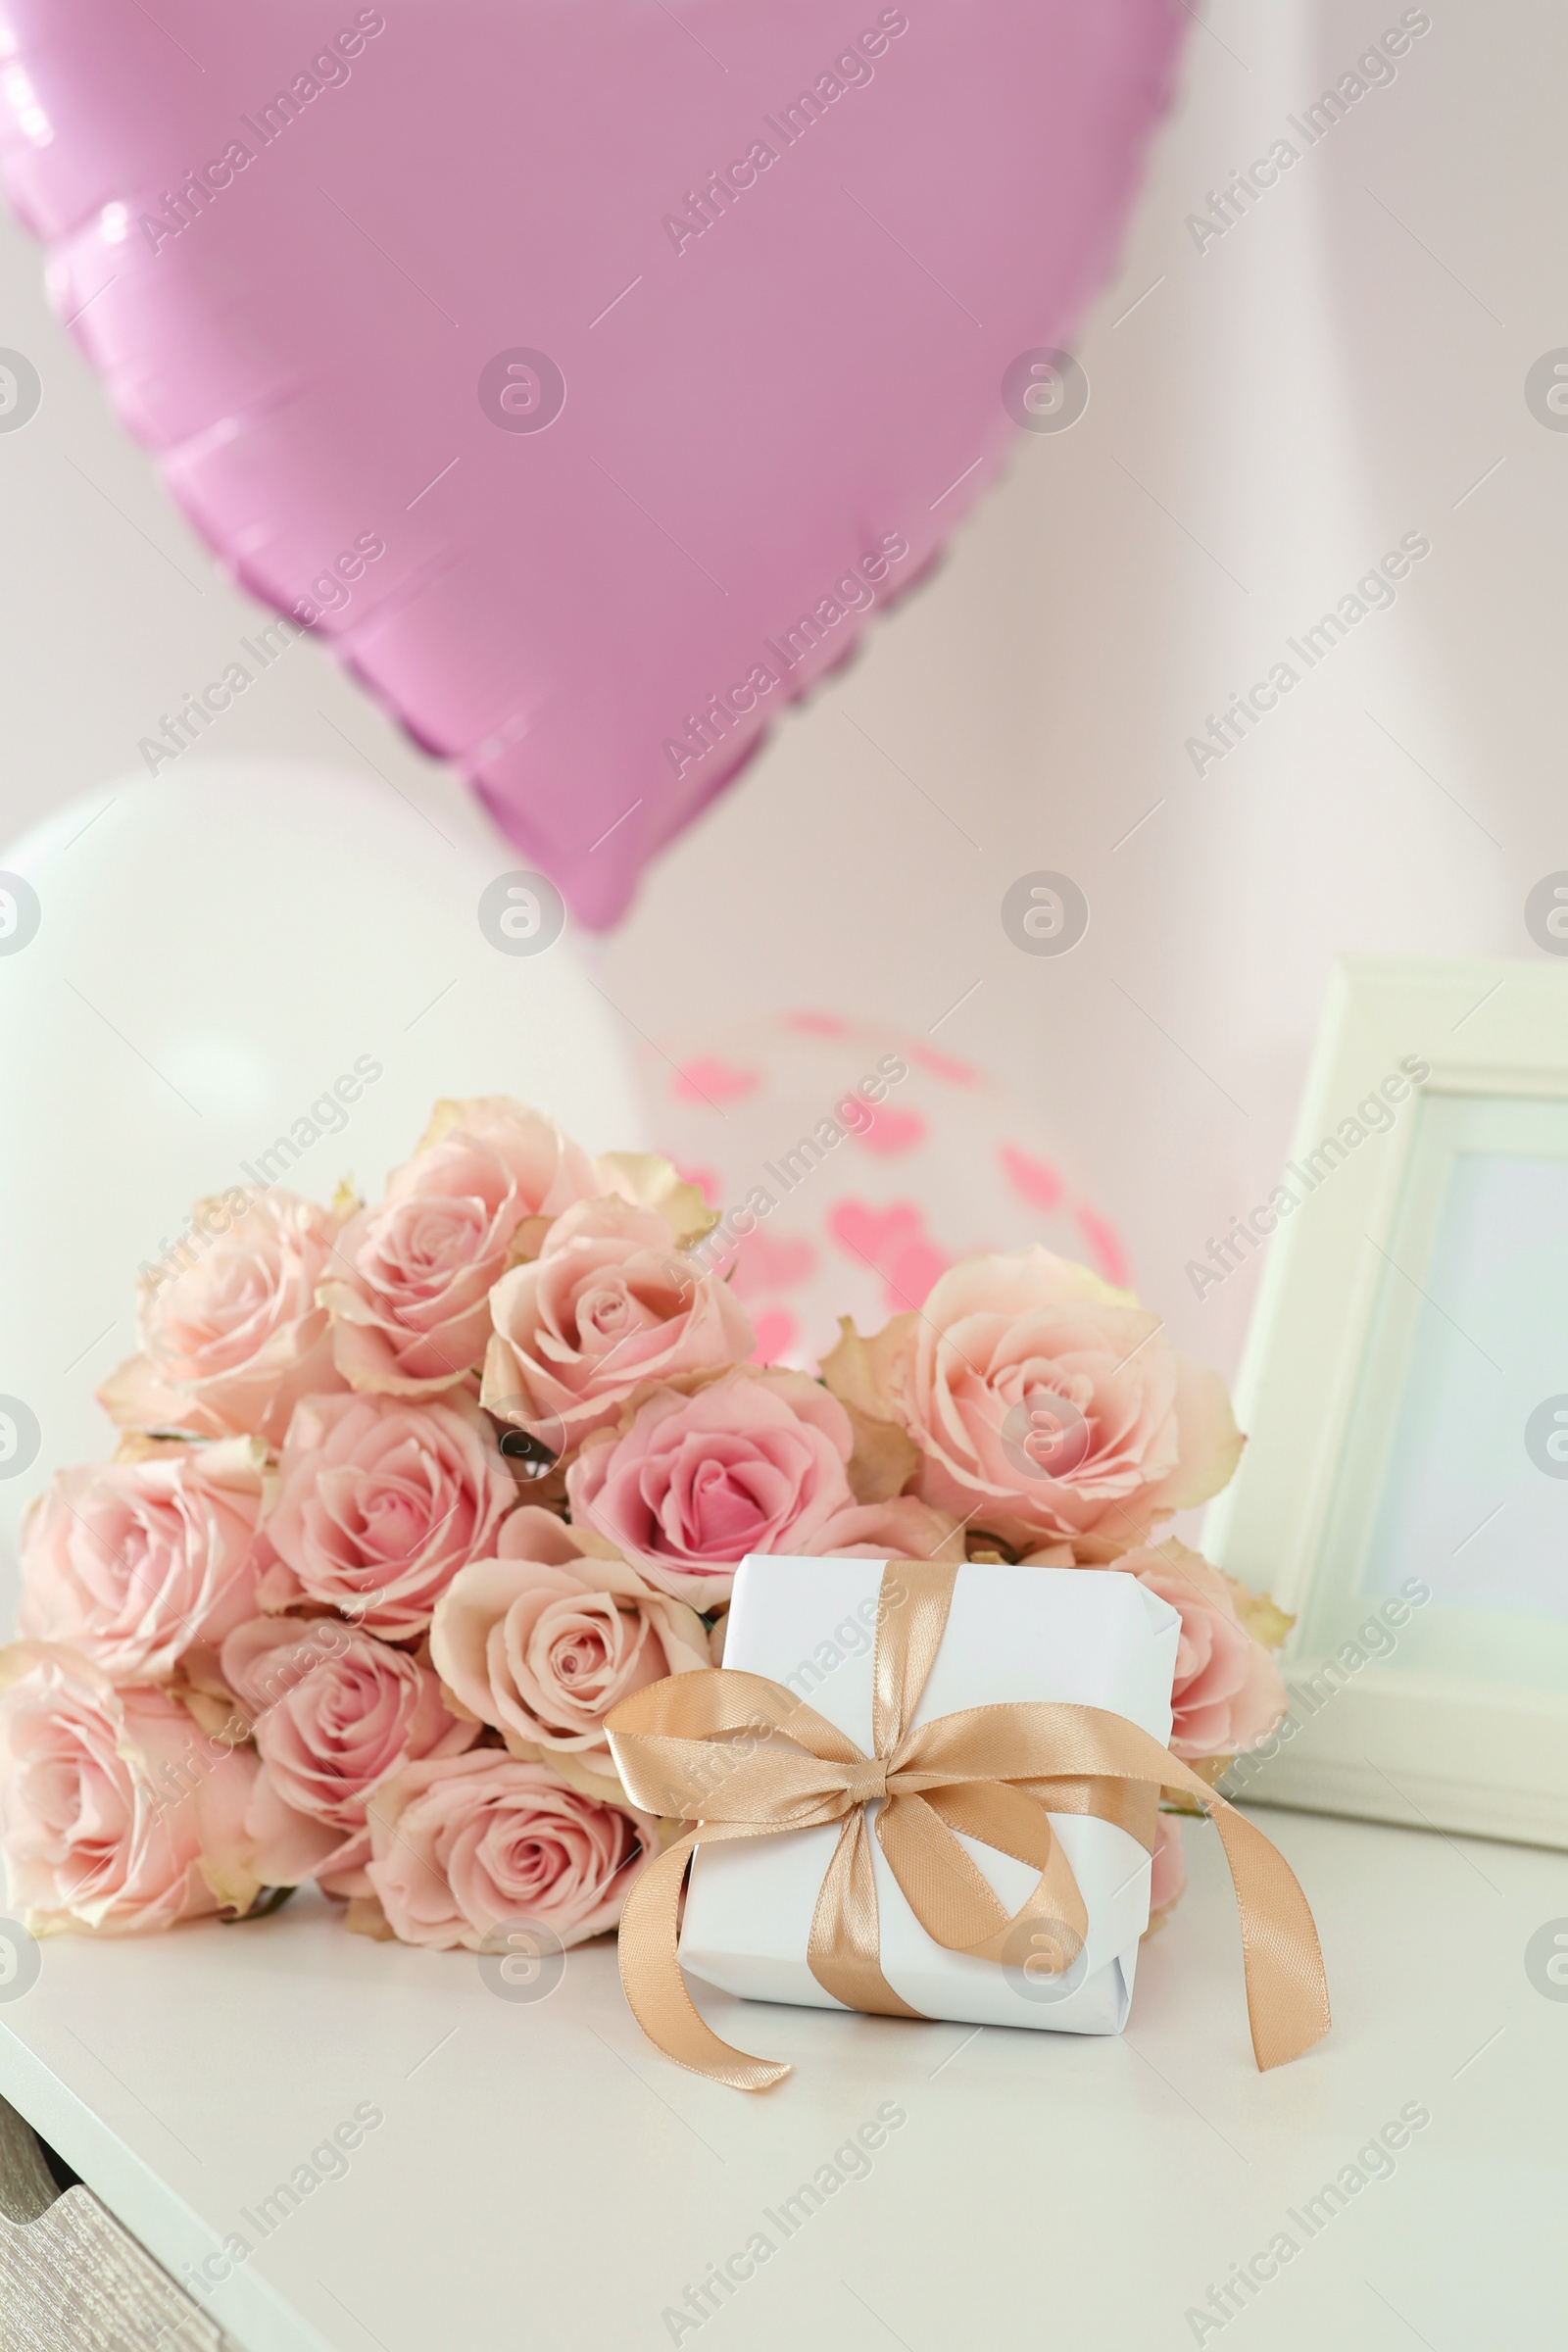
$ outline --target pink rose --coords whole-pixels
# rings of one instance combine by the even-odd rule
[[[378,1789],[368,1805],[372,1854],[368,1876],[395,1934],[408,1943],[477,1950],[487,1934],[503,1921],[523,1920],[550,1929],[565,1948],[615,1926],[630,1886],[658,1850],[658,1826],[651,1816],[605,1803],[568,1786],[546,1765],[524,1762],[492,1748],[412,1765]]]
[[[334,1619],[273,1618],[254,1619],[231,1632],[221,1647],[221,1673],[250,1721],[262,1762],[246,1818],[258,1875],[269,1886],[296,1885],[317,1877],[334,1893],[368,1893],[365,1871],[370,1850],[365,1808],[378,1785],[410,1761],[465,1751],[474,1743],[479,1727],[456,1720],[445,1706],[437,1675],[408,1654]]]
[[[158,1930],[224,1908],[245,1911],[258,1890],[242,1824],[257,1766],[252,1751],[202,1739],[187,1709],[155,1689],[116,1688],[95,1666],[70,1649],[22,1642],[0,1654],[0,1843],[7,1866],[9,1895],[36,1934],[72,1928],[114,1935]]]
[[[869,1376],[885,1412],[903,1426],[924,1456],[915,1483],[921,1496],[1021,1549],[1064,1539],[1081,1564],[1106,1561],[1146,1540],[1153,1524],[1217,1493],[1233,1472],[1242,1446],[1219,1376],[1182,1357],[1163,1337],[1160,1321],[1085,1268],[1034,1248],[964,1261],[940,1278],[919,1313],[899,1317],[869,1344],[854,1338],[823,1366],[831,1386]]]
[[[466,1378],[481,1362],[490,1331],[489,1291],[502,1275],[525,1220],[547,1221],[596,1189],[597,1179],[588,1157],[545,1116],[499,1097],[440,1105],[414,1158],[393,1174],[384,1202],[356,1216],[339,1239],[336,1263],[318,1295],[331,1315],[336,1367],[355,1390],[411,1396],[436,1393]]]
[[[492,1555],[500,1523],[516,1498],[516,1490],[482,1413],[462,1397],[411,1403],[392,1396],[334,1396],[304,1400],[293,1415],[279,1463],[276,1498],[262,1531],[289,1574],[269,1576],[261,1592],[264,1607],[286,1607],[302,1593],[342,1612],[388,1641],[404,1641],[423,1631],[442,1592],[468,1559]]]
[[[1150,1932],[1158,1928],[1185,1891],[1187,1882],[1180,1818],[1161,1812],[1157,1817],[1156,1838],[1152,1857],[1150,1904]]]
[[[430,1636],[431,1658],[456,1702],[502,1733],[513,1754],[548,1760],[570,1784],[612,1801],[625,1801],[602,1724],[611,1707],[659,1679],[710,1665],[707,1629],[691,1607],[652,1588],[620,1558],[592,1550],[593,1532],[573,1529],[545,1509],[525,1504],[501,1528],[496,1558],[475,1560],[461,1571],[437,1605]]]
[[[168,1681],[181,1657],[196,1644],[213,1645],[255,1610],[259,1561],[255,1539],[263,1496],[261,1445],[232,1440],[206,1446],[171,1444],[133,1459],[58,1472],[48,1490],[30,1504],[23,1526],[21,1631],[36,1641],[73,1644],[119,1684]]]
[[[906,1494],[878,1502],[856,1504],[834,1514],[801,1549],[806,1556],[834,1556],[910,1560],[929,1559],[961,1563],[965,1557],[963,1538],[951,1516]]]
[[[194,1264],[174,1274],[142,1279],[139,1323],[142,1352],[123,1363],[97,1394],[118,1427],[146,1431],[171,1430],[205,1437],[260,1435],[274,1445],[280,1441],[294,1404],[302,1395],[342,1386],[333,1364],[327,1314],[317,1303],[317,1286],[329,1266],[340,1218],[287,1192],[236,1190],[198,1203],[192,1221],[197,1239],[184,1250],[205,1250]]]
[[[554,1450],[574,1449],[591,1431],[613,1423],[634,1392],[652,1383],[688,1387],[749,1357],[757,1342],[750,1316],[724,1281],[671,1247],[670,1228],[660,1212],[613,1198],[578,1203],[553,1224],[536,1261],[515,1267],[499,1281],[489,1300],[494,1329],[486,1358],[482,1401],[497,1414],[553,1435]]]
[[[587,1521],[660,1589],[706,1610],[727,1599],[736,1569],[747,1552],[806,1552],[827,1523],[857,1502],[846,1474],[855,1440],[848,1414],[834,1397],[803,1372],[738,1369],[689,1396],[662,1390],[643,1403],[619,1435],[602,1431],[590,1440],[566,1476],[573,1517]]]
[[[1246,1629],[1237,1606],[1251,1597],[1197,1553],[1171,1540],[1153,1549],[1140,1549],[1118,1558],[1116,1568],[1130,1572],[1177,1609],[1182,1619],[1173,1690],[1172,1751],[1184,1757],[1231,1756],[1259,1742],[1287,1712],[1288,1695],[1273,1657]]]

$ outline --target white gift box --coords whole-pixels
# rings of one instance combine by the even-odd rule
[[[1171,1605],[1123,1572],[973,1564],[959,1568],[944,1640],[912,1721],[915,1727],[962,1708],[1010,1701],[1070,1701],[1114,1711],[1166,1744],[1180,1619]],[[919,1925],[872,1836],[883,1974],[897,1994],[928,2017],[1096,2034],[1120,2033],[1129,2010],[1139,1943],[1149,1920],[1150,1855],[1124,1829],[1090,1815],[1050,1815],[1088,1909],[1088,1937],[1069,1970],[1056,1979],[944,1949]],[[695,1854],[680,1944],[680,1963],[695,1976],[743,1998],[841,2008],[809,1971],[807,1946],[816,1901],[840,1830],[831,1825],[754,1839],[701,1846]],[[884,1563],[873,1560],[750,1556],[736,1578],[722,1663],[780,1682],[871,1754],[874,1634]],[[1022,1906],[1036,1882],[1033,1869],[962,1835],[959,1841],[1010,1913]]]

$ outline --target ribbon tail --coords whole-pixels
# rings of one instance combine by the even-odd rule
[[[1258,2070],[1267,2071],[1300,2055],[1328,2033],[1332,2022],[1320,1945],[1310,1908],[1289,1865],[1261,1831],[1193,1774],[1184,1771],[1175,1784],[1199,1795],[1220,1836],[1235,1891],[1240,1918],[1249,2022]]]
[[[904,2001],[889,1984],[880,1967],[880,1928],[872,1863],[863,1806],[857,1806],[845,1821],[819,1891],[808,1946],[808,1960],[813,1977],[834,1998],[853,2010],[915,2019],[926,2016]]]
[[[619,1974],[628,2003],[648,2038],[674,2062],[701,2076],[743,2090],[765,2090],[792,2072],[788,2064],[758,2059],[726,2043],[709,2028],[691,2001],[676,1954],[679,1898],[687,1865],[699,1834],[693,1831],[670,1847],[634,1883],[623,1909],[618,1941]],[[723,1828],[711,1824],[700,1834],[711,1840],[723,1838]]]

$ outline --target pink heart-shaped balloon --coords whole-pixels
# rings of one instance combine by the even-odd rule
[[[1068,422],[1074,385],[1051,362],[1107,269],[1150,130],[1164,105],[1180,18],[1169,0],[418,0],[394,10],[319,0],[3,1],[3,175],[22,218],[53,248],[52,296],[195,523],[253,592],[323,632],[427,750],[460,763],[513,837],[596,923],[619,913],[645,861],[738,772],[778,711],[852,652],[869,617],[917,579],[999,466],[1015,425]]]

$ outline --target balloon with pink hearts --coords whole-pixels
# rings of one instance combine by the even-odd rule
[[[15,210],[49,249],[52,300],[196,527],[247,590],[319,633],[428,752],[459,765],[519,848],[595,926],[620,914],[646,862],[743,769],[770,726],[923,574],[1002,466],[1019,425],[1054,433],[1077,421],[1088,388],[1063,350],[1111,266],[1152,130],[1166,105],[1183,13],[1161,0],[412,0],[394,9],[343,0],[5,0],[0,13],[0,171]]]
[[[760,1019],[715,1038],[650,1049],[640,1062],[648,1133],[721,1214],[720,1256],[757,1328],[759,1360],[814,1368],[849,1313],[866,1335],[924,1300],[940,1275],[962,1256],[1037,1244],[1084,1263],[1119,1287],[1132,1279],[1120,1237],[1047,1123],[980,1070],[926,1040],[814,1010]]]

